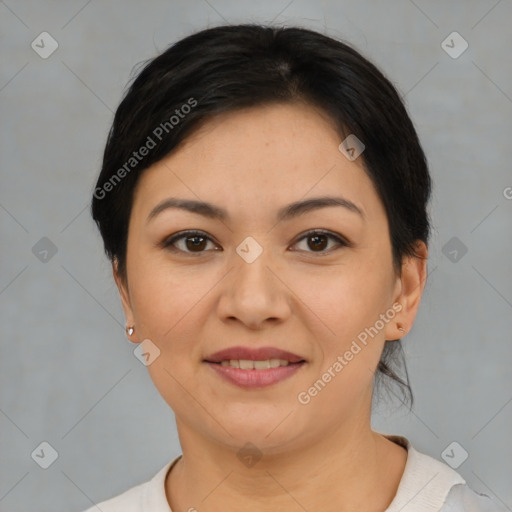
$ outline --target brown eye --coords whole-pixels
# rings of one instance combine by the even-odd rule
[[[328,244],[328,238],[326,235],[322,234],[318,234],[314,235],[310,235],[308,238],[309,242],[308,243],[308,247],[315,251],[319,250],[321,251],[325,249]]]
[[[348,246],[349,244],[343,239],[339,236],[333,234],[329,232],[321,230],[317,230],[306,233],[297,243],[307,239],[306,245],[306,249],[299,249],[308,252],[315,252],[319,253],[330,252],[325,250],[329,244],[329,240],[334,240],[337,246]],[[333,247],[331,245],[330,249]]]
[[[213,242],[210,237],[206,236],[203,232],[193,231],[187,231],[174,236],[164,242],[163,246],[170,250],[180,252],[200,254],[204,252],[209,242]]]
[[[194,252],[197,251],[203,251],[206,246],[206,238],[199,235],[194,235],[190,236],[185,237],[185,244],[187,248],[188,249]]]

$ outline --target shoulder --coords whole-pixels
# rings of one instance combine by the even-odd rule
[[[395,497],[386,512],[412,511],[417,512],[501,512],[505,510],[488,496],[480,494],[472,490],[461,475],[445,463],[421,452],[417,451],[405,437],[384,434],[386,438],[405,447],[408,452],[407,462]]]
[[[100,503],[94,505],[83,512],[98,512],[99,509],[102,512],[142,512],[146,511],[157,512],[172,512],[167,501],[165,490],[165,480],[167,474],[176,462],[180,459],[181,454],[169,462],[155,474],[151,480],[137,485],[120,494]]]
[[[139,484],[118,495],[107,500],[92,506],[83,512],[96,512],[100,510],[103,512],[143,512],[142,504],[144,489],[148,484],[148,482]]]
[[[481,494],[473,490],[467,484],[459,484],[452,487],[440,512],[506,512],[506,509],[495,501],[490,497],[484,494]]]

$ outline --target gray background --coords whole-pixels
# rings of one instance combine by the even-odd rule
[[[383,69],[402,93],[426,151],[435,183],[431,209],[434,228],[429,264],[430,275],[417,322],[404,342],[416,402],[412,414],[396,402],[382,401],[372,421],[376,431],[406,435],[417,449],[443,461],[442,452],[454,440],[470,454],[457,469],[474,489],[495,497],[512,511],[512,377],[512,271],[512,202],[511,143],[512,95],[511,34],[512,5],[511,1],[339,1],[278,0],[242,3],[228,0],[158,1],[10,1],[0,2],[1,250],[0,296],[2,345],[0,385],[0,511],[80,511],[150,478],[180,451],[173,414],[154,388],[145,367],[132,354],[136,346],[125,339],[123,314],[110,269],[88,208],[108,129],[134,65],[157,54],[174,41],[196,30],[220,24],[253,21],[309,27],[348,41]],[[60,46],[44,60],[30,46],[42,31],[48,31]],[[459,58],[450,57],[440,44],[455,30],[470,44]],[[42,469],[30,455],[45,440],[59,455],[49,469]],[[44,256],[45,237],[52,241],[58,252]],[[454,458],[463,452],[456,446]]]

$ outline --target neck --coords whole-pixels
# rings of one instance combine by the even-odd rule
[[[355,510],[382,512],[387,508],[396,493],[404,469],[407,456],[407,451],[370,429],[370,421],[364,420],[350,425],[343,425],[315,442],[297,443],[296,448],[278,453],[274,450],[265,452],[259,461],[247,468],[237,457],[238,449],[215,443],[177,421],[183,455],[169,474],[166,483],[167,498],[174,512],[193,510],[212,512],[246,509],[255,512],[267,512],[301,507],[306,510],[321,510],[325,512],[341,512]]]

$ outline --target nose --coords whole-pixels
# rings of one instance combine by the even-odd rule
[[[286,286],[284,277],[265,250],[253,261],[245,259],[235,252],[233,259],[234,268],[228,275],[223,284],[222,295],[218,303],[218,315],[224,321],[232,321],[237,320],[250,329],[261,329],[270,323],[276,324],[285,321],[291,315],[291,291]]]

